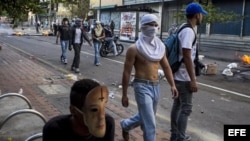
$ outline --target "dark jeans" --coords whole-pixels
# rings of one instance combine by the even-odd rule
[[[190,82],[186,81],[175,81],[176,85],[176,89],[177,88],[179,93],[179,97],[176,99],[174,99],[174,101],[171,112],[171,137],[170,141],[185,141],[185,138],[186,130],[188,122],[188,118],[190,115],[192,111],[192,99],[193,95],[191,91],[190,90]]]
[[[73,47],[74,51],[74,57],[73,62],[71,67],[79,68],[80,60],[81,45],[82,44],[74,43]]]

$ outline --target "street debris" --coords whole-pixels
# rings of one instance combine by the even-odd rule
[[[67,78],[75,81],[77,81],[78,80],[76,75],[72,74],[68,74],[64,76]]]
[[[113,99],[114,98],[114,94],[115,93],[111,92],[109,93],[109,97]]]
[[[231,63],[227,65],[227,69],[226,67],[222,72],[223,75],[229,76],[233,76],[234,74],[232,71],[232,69],[236,69],[238,66],[238,64],[236,63]]]
[[[229,76],[233,76],[233,71],[232,73],[231,68],[225,68],[222,73],[224,75]]]
[[[238,64],[236,63],[231,63],[226,66],[230,69],[239,67],[238,66]]]
[[[23,89],[21,87],[18,92],[18,94],[22,95],[23,93]]]
[[[205,67],[201,70],[203,74],[204,73],[206,75],[216,75],[217,73],[217,66],[216,61],[215,63],[209,64],[205,64]]]

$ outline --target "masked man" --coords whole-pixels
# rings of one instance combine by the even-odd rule
[[[127,119],[123,119],[120,123],[122,128],[122,134],[125,141],[129,141],[129,131],[139,126],[140,126],[143,131],[143,137],[144,141],[156,141],[156,123],[155,116],[160,95],[159,83],[158,76],[158,70],[160,66],[163,70],[165,75],[170,85],[173,98],[178,97],[178,93],[175,85],[171,69],[165,54],[165,47],[162,42],[156,35],[158,28],[158,19],[155,15],[151,14],[147,14],[142,17],[140,22],[141,26],[141,33],[138,40],[137,39],[136,44],[131,45],[128,49],[126,55],[122,80],[122,106],[127,107],[129,103],[127,95],[127,90],[132,69],[134,66],[135,72],[135,77],[133,81],[133,86],[138,109],[138,113]]]
[[[101,65],[100,64],[99,57],[99,52],[101,45],[101,40],[103,40],[106,36],[105,37],[105,32],[102,26],[100,21],[96,21],[95,26],[92,30],[91,33],[93,41],[94,48],[95,52],[94,64],[97,66]]]
[[[58,38],[60,37],[61,48],[62,52],[61,57],[60,56],[61,62],[64,62],[62,63],[67,64],[67,54],[66,56],[68,45],[69,47],[70,37],[71,39],[70,34],[69,20],[67,18],[63,18],[62,23],[62,24],[60,27],[59,25],[58,32],[56,39],[56,44],[58,44]]]
[[[71,89],[70,96],[70,113],[72,114],[66,115],[61,115],[53,118],[44,125],[43,132],[43,141],[102,141],[114,141],[114,133],[115,125],[113,117],[110,116],[105,113],[105,108],[108,101],[108,90],[106,86],[101,85],[95,81],[90,79],[81,79],[83,80],[76,81],[73,85]]]
[[[81,28],[81,21],[80,19],[76,19],[75,24],[75,26],[72,30],[72,35],[71,44],[72,46],[73,44],[74,53],[74,57],[73,62],[71,66],[71,70],[74,71],[76,72],[74,73],[79,73],[80,71],[79,67],[80,61],[80,57],[81,47],[84,40],[82,39],[85,39],[91,47],[92,45],[92,43],[91,43],[89,38],[85,31]],[[71,50],[71,46],[70,46],[69,50]]]

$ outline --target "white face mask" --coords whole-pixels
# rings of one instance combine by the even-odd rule
[[[150,37],[156,36],[156,34],[158,31],[158,27],[147,25],[142,25],[141,30],[144,35]]]
[[[68,22],[67,21],[63,22],[66,24],[64,25],[68,25]]]

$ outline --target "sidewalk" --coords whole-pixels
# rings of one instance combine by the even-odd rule
[[[63,74],[68,73],[58,70],[52,66],[49,66],[43,63],[33,56],[29,56],[29,55],[19,51],[17,51],[11,47],[8,47],[2,44],[0,44],[2,46],[2,50],[0,50],[0,89],[2,94],[7,93],[18,92],[21,87],[23,90],[23,95],[27,97],[31,102],[33,108],[42,113],[47,119],[47,120],[57,115],[62,114],[68,113],[69,110],[58,106],[59,105],[64,105],[65,108],[65,103],[56,104],[50,98],[55,96],[46,95],[39,87],[44,86],[54,86],[59,85],[65,87],[68,91],[74,82],[74,80],[66,79],[56,79],[52,81],[48,79],[59,74]],[[121,107],[121,106],[111,100],[110,100],[108,104],[107,111],[109,113],[115,118],[116,127],[115,132],[115,141],[123,141],[121,133],[122,133],[119,122],[120,120],[129,116],[133,114],[129,109]],[[131,133],[131,141],[143,141],[141,128],[135,128]],[[161,129],[157,129],[157,141],[169,141],[169,133],[165,132]],[[62,95],[57,96],[60,97],[65,97],[68,101],[68,95]],[[62,102],[61,100],[56,102]]]

